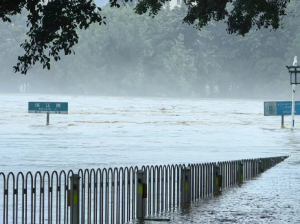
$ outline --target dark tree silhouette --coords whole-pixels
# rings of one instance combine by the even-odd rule
[[[92,23],[105,24],[105,17],[100,16],[101,9],[94,4],[92,0],[0,0],[0,18],[5,22],[11,22],[11,16],[19,14],[24,11],[27,13],[27,26],[30,28],[26,35],[30,38],[20,45],[25,51],[24,55],[18,57],[18,62],[13,71],[26,74],[29,68],[37,62],[41,62],[44,68],[50,69],[50,62],[52,57],[55,61],[60,60],[59,52],[62,51],[67,55],[75,53],[72,48],[78,41],[77,29],[87,29]],[[279,29],[281,19],[286,13],[286,8],[290,0],[189,0],[184,0],[187,7],[187,15],[183,18],[183,22],[190,24],[195,24],[196,28],[200,29],[205,26],[212,20],[218,21],[223,20],[227,23],[227,29],[228,33],[236,33],[239,35],[245,35],[252,27],[261,28]],[[164,4],[168,0],[144,0],[138,2],[134,9],[136,13],[140,14],[149,13],[150,16],[155,16],[162,8]],[[110,7],[120,7],[120,1],[116,0],[110,0]],[[124,0],[124,2],[131,2],[131,0]]]

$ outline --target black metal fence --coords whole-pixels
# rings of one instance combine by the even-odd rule
[[[200,164],[153,166],[143,166],[140,170],[136,167],[83,170],[79,170],[76,174],[72,171],[51,172],[21,173],[16,174],[10,173],[6,176],[4,173],[0,173],[0,220],[3,220],[3,224],[48,223],[81,224],[88,223],[126,223],[132,220],[158,214],[165,211],[169,211],[182,205],[201,198],[210,197],[233,185],[240,184],[245,180],[256,176],[287,158],[287,156],[279,157],[263,158]]]

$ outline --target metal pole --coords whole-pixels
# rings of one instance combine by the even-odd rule
[[[146,203],[147,191],[146,187],[145,180],[144,176],[145,172],[141,170],[138,170],[137,173],[137,190],[136,194],[137,200],[137,218],[144,218],[146,214]]]
[[[271,166],[272,168],[275,164],[273,157],[271,160]]]
[[[261,159],[258,164],[258,172],[260,175],[263,171],[264,173],[263,164],[262,160]]]
[[[217,178],[218,174],[217,171],[217,167],[216,169],[217,165],[215,164],[214,163],[213,172],[213,194],[216,194],[217,192],[218,179]]]
[[[49,125],[49,112],[47,112],[47,118],[46,125]]]
[[[79,182],[80,178],[79,175],[75,174],[74,174],[70,177],[71,183],[71,198],[70,203],[71,201],[70,216],[71,220],[70,221],[71,224],[79,224],[79,193],[80,191],[79,186]]]
[[[220,173],[220,166],[215,164],[214,167],[214,182],[213,186],[214,190],[213,191],[214,195],[217,195],[221,193],[222,179],[222,177]]]
[[[191,201],[191,184],[190,169],[188,168],[182,168],[181,177],[181,184],[182,182],[181,189],[181,194],[182,204],[184,207],[189,205]]]
[[[147,213],[147,190],[148,192],[147,187],[147,172],[144,171],[143,182],[143,196],[142,194],[143,202],[142,200],[143,206],[143,217],[146,217]]]
[[[281,126],[284,127],[284,115],[282,115],[281,118]]]
[[[241,162],[239,162],[239,167],[238,168],[239,172],[238,179],[239,177],[238,183],[241,184],[243,183],[243,163]]]
[[[296,88],[295,84],[292,84],[292,112],[291,110],[292,114],[291,112],[292,118],[292,123],[291,128],[293,131],[294,127],[294,118],[295,104],[295,94]]]

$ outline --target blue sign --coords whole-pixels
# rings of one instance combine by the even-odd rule
[[[276,116],[287,115],[291,115],[292,107],[292,101],[272,101],[268,102],[264,102],[264,116]],[[295,115],[300,115],[300,101],[295,101]]]
[[[68,114],[68,103],[66,102],[28,102],[28,113],[43,113],[60,114]]]

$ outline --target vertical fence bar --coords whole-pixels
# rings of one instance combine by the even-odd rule
[[[190,164],[189,166],[190,170],[191,186],[190,189],[191,187],[191,202],[195,200],[195,185],[196,181],[194,180],[196,180],[195,173],[195,168],[194,164]]]
[[[172,188],[173,198],[173,206],[171,207],[175,208],[176,204],[176,198],[175,194],[176,195],[175,193],[176,189],[175,191],[176,187],[176,172],[177,174],[176,169],[177,166],[172,165],[172,173],[173,173],[172,177],[173,175],[172,184],[173,190]]]
[[[239,165],[238,170],[238,183],[240,184],[244,183],[243,182],[244,173],[243,175],[244,171],[243,166],[244,168],[243,163],[241,160],[238,164]]]
[[[263,164],[262,160],[259,160],[258,167],[258,172],[260,175],[263,171],[264,173]]]
[[[151,185],[152,187],[151,182],[152,178],[151,174],[152,176],[152,171],[151,173],[152,168],[147,166],[147,172],[148,170],[147,174],[148,184],[147,183],[148,189],[148,200],[147,198],[148,203],[147,208],[148,206],[148,215],[151,215],[151,201],[152,199],[151,194],[152,196],[151,191]]]
[[[122,191],[121,198],[122,196],[121,201],[121,223],[125,223],[125,207],[126,205],[125,200],[125,196],[126,192],[125,189],[126,171],[126,167],[123,171],[123,169],[121,169],[122,177],[122,182],[121,193]]]
[[[209,163],[205,164],[205,185],[204,183],[205,191],[205,197],[208,197],[209,193],[209,164],[207,164]]]
[[[153,180],[152,184],[153,194],[153,212],[151,213],[155,214],[156,212],[156,191],[157,193],[156,189],[156,186],[155,181],[157,181],[156,177],[157,175],[158,169],[156,165],[153,169]]]
[[[161,201],[160,206],[160,212],[163,212],[164,210],[164,201],[165,197],[164,199],[165,190],[164,192],[165,188],[164,190],[165,180],[165,166],[161,167],[161,192],[160,199],[161,197],[160,203]]]
[[[71,216],[70,214],[71,220],[70,224],[79,224],[79,193],[80,191],[79,186],[79,182],[80,178],[79,175],[75,174],[74,174],[70,177],[71,185]]]
[[[136,195],[135,193],[137,189],[137,186],[136,173],[138,170],[137,166],[136,168],[135,166],[134,169],[132,171],[132,195],[131,193],[132,197],[132,220],[135,219],[136,215]]]
[[[200,195],[200,198],[204,197],[203,196],[203,164],[200,164],[199,169],[200,167],[200,193],[199,191]]]
[[[221,190],[222,182],[222,175],[220,173],[220,166],[216,164],[214,164],[213,175],[213,194],[216,195],[220,194]]]
[[[181,201],[183,206],[186,206],[190,204],[191,200],[191,178],[190,169],[185,167],[183,167],[181,173],[181,197],[182,201]]]
[[[214,164],[212,163],[210,163],[209,166],[209,195],[210,197],[213,193],[213,181],[214,183],[213,178],[213,168]]]
[[[195,174],[196,178],[195,176],[196,179],[195,184],[196,182],[195,187],[195,198],[196,200],[199,199],[199,188],[200,190],[199,181],[200,181],[199,176],[199,164],[196,164],[195,167]]]
[[[172,166],[168,165],[168,176],[169,174],[168,179],[169,186],[168,184],[169,189],[168,187],[169,202],[168,207],[168,211],[171,211],[172,199],[172,174],[173,176],[172,171]]]
[[[119,224],[120,222],[121,213],[120,209],[121,211],[121,205],[120,203],[121,199],[120,201],[121,191],[120,193],[121,188],[120,184],[121,174],[120,175],[121,170],[119,170],[116,168],[115,167],[115,172],[116,188],[116,209],[115,213],[116,219],[116,224]]]
[[[131,201],[131,197],[130,192],[131,192],[130,188],[131,176],[131,169],[133,168],[129,168],[125,170],[127,170],[127,183],[126,181],[127,189],[126,187],[127,191],[127,213],[126,211],[127,215],[127,220],[125,221],[129,222],[130,221],[130,217],[131,211],[130,209],[131,205],[130,207],[131,203],[130,205]]]
[[[138,170],[137,173],[137,193],[136,197],[137,199],[137,219],[144,218],[144,213],[143,196],[143,187],[144,171],[140,170]]]
[[[169,193],[168,191],[169,187],[168,189],[169,185],[169,165],[167,166],[165,166],[165,170],[166,168],[165,173],[165,197],[164,195],[165,199],[165,203],[164,207],[165,211],[168,211],[168,197]]]
[[[104,207],[105,211],[105,223],[108,224],[109,222],[109,171],[110,170],[106,171],[105,176],[105,182],[103,182],[104,187],[105,191],[105,209]]]
[[[157,185],[156,191],[157,189],[156,193],[157,191],[157,205],[156,203],[157,207],[156,205],[157,208],[156,213],[158,214],[160,210],[160,196],[161,192],[160,190],[160,186],[161,180],[160,182],[161,174],[161,166],[159,166],[157,172],[156,187]]]
[[[234,177],[233,174],[234,170],[233,172],[233,161],[230,161],[229,164],[229,175],[230,175],[229,179],[229,183],[228,187],[232,186],[233,184]]]

